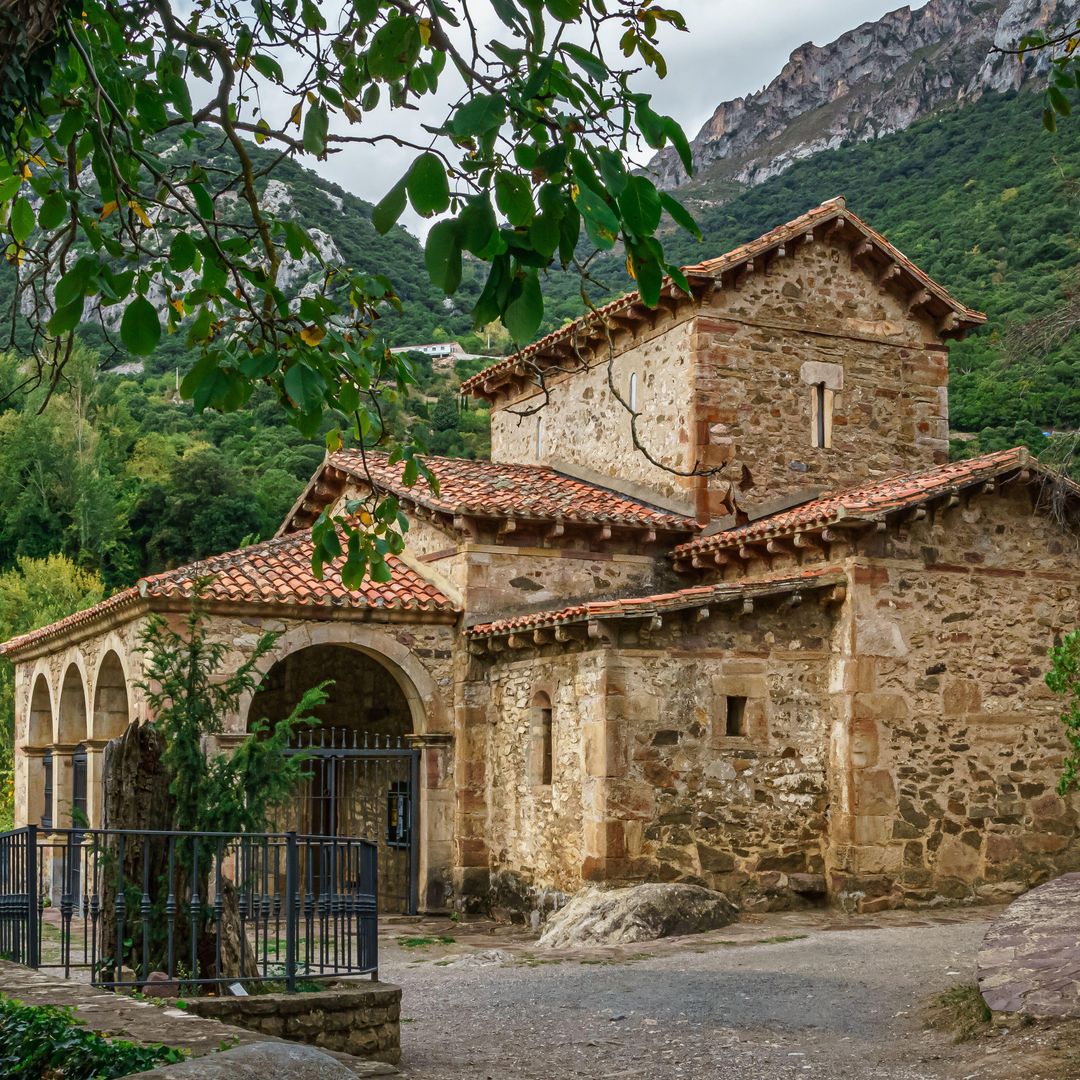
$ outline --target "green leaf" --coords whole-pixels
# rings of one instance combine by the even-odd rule
[[[403,77],[418,59],[421,47],[421,40],[418,20],[410,16],[401,16],[389,19],[373,36],[367,54],[368,71],[372,78],[393,82]]]
[[[169,265],[174,271],[181,272],[191,268],[194,264],[197,252],[196,246],[189,235],[181,232],[176,234],[171,242],[169,256]]]
[[[317,371],[299,361],[295,361],[285,374],[283,382],[286,391],[301,411],[310,413],[318,410],[322,404],[326,385],[324,377]]]
[[[377,232],[381,235],[385,235],[396,223],[405,209],[406,203],[406,179],[401,179],[374,208],[372,214],[372,223]]]
[[[456,291],[460,284],[462,272],[462,250],[459,224],[455,219],[437,222],[429,232],[425,246],[425,264],[432,282],[449,295]]]
[[[12,235],[17,243],[22,244],[34,229],[36,218],[32,205],[26,197],[21,195],[16,198],[11,212],[10,225]]]
[[[539,328],[543,317],[544,305],[542,293],[536,270],[528,273],[516,283],[502,318],[504,324],[514,341],[522,345],[531,341]]]
[[[619,231],[619,220],[607,202],[589,186],[579,185],[574,201],[584,221],[589,237],[599,250],[608,250],[613,247]]]
[[[198,213],[205,219],[211,222],[214,218],[214,202],[202,183],[192,182],[188,186],[194,199]]]
[[[626,189],[617,200],[624,222],[635,235],[642,237],[650,236],[654,233],[660,222],[662,211],[661,199],[653,183],[643,176],[631,176],[628,180]]]
[[[429,152],[423,154],[415,160],[406,177],[406,187],[409,199],[417,213],[425,217],[445,212],[449,208],[450,196],[448,179],[445,167],[441,159],[433,153]]]
[[[505,120],[506,115],[504,99],[493,95],[479,94],[459,108],[449,126],[454,134],[463,137],[484,135],[499,128]]]
[[[97,259],[84,255],[57,283],[55,294],[55,305],[57,309],[70,305],[77,299],[81,300],[87,292],[88,285],[98,267]]]
[[[565,22],[571,22],[580,19],[582,11],[582,0],[545,0],[545,6],[555,19]]]
[[[694,166],[692,151],[686,135],[681,126],[670,116],[661,117],[661,128],[664,135],[672,144],[675,148],[685,169],[688,176],[693,176]]]
[[[688,210],[676,199],[666,192],[662,192],[659,197],[663,208],[677,224],[700,240],[702,236],[700,227]]]
[[[326,139],[328,131],[328,113],[325,105],[320,100],[308,110],[304,121],[303,138],[304,149],[315,156],[322,156],[326,148]]]
[[[535,214],[531,188],[525,177],[502,169],[496,174],[495,185],[496,204],[513,226],[525,226],[531,222]]]
[[[81,296],[64,307],[58,308],[49,320],[46,327],[48,333],[54,336],[60,336],[74,330],[82,318],[84,303],[84,298]]]
[[[1071,104],[1065,93],[1057,86],[1051,85],[1047,91],[1047,96],[1054,110],[1061,115],[1068,117],[1071,113]]]
[[[609,76],[609,71],[601,59],[582,47],[569,43],[562,43],[561,48],[564,53],[569,56],[584,69],[589,76],[599,83],[604,83]]]
[[[68,208],[67,203],[63,196],[55,192],[44,199],[38,213],[38,223],[43,230],[51,230],[56,228],[66,219]]]
[[[161,328],[158,313],[152,304],[143,296],[138,296],[126,307],[121,321],[120,334],[123,344],[132,355],[145,356],[153,352],[161,338]]]

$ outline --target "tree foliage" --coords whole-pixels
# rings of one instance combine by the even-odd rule
[[[237,410],[264,384],[300,431],[313,437],[329,412],[346,418],[357,440],[384,435],[380,396],[411,381],[408,363],[387,351],[375,319],[401,302],[391,279],[330,258],[298,217],[274,212],[246,139],[274,149],[279,157],[323,157],[346,146],[377,148],[390,143],[414,150],[413,164],[372,211],[375,229],[388,232],[408,206],[423,217],[439,217],[428,234],[424,259],[432,280],[449,296],[460,288],[466,256],[487,265],[486,277],[470,308],[477,327],[499,318],[519,344],[532,339],[544,319],[542,275],[549,267],[578,265],[580,240],[605,251],[620,243],[644,297],[655,304],[665,272],[686,285],[656,239],[664,203],[650,180],[627,171],[627,156],[641,143],[655,150],[673,143],[690,169],[689,145],[679,126],[633,89],[632,76],[640,64],[665,74],[658,36],[663,26],[686,29],[680,13],[645,0],[493,0],[499,36],[485,43],[477,31],[473,0],[354,0],[330,16],[313,0],[237,5],[200,0],[182,7],[165,0],[91,1],[59,9],[38,57],[48,55],[48,83],[25,90],[4,127],[8,164],[0,169],[0,219],[6,224],[8,260],[18,269],[20,305],[30,315],[38,376],[55,388],[71,356],[74,330],[87,317],[115,328],[129,354],[148,357],[168,334],[183,333],[197,356],[181,387],[199,409]],[[393,499],[373,499],[359,527],[350,514],[315,524],[315,570],[345,550],[344,581],[386,577],[385,554],[400,551],[406,522]],[[401,110],[426,97],[452,102],[422,142],[411,143],[379,119],[379,102]],[[209,171],[198,156],[168,155],[163,138],[191,143],[212,130],[237,162],[233,171]],[[281,285],[286,268],[306,259],[321,266],[321,281],[293,302]],[[390,444],[408,482],[436,483],[407,435]],[[342,439],[342,426],[325,433],[331,449]]]
[[[199,595],[205,582],[199,583],[182,634],[172,628],[164,618],[152,615],[139,639],[145,658],[144,688],[154,727],[163,737],[162,766],[170,780],[170,791],[175,800],[174,829],[234,834],[267,832],[272,810],[292,797],[305,769],[301,756],[286,753],[298,728],[313,722],[312,711],[326,701],[324,684],[306,691],[288,716],[272,725],[263,718],[249,723],[249,734],[231,754],[206,752],[206,739],[221,734],[225,718],[238,715],[241,698],[254,692],[263,681],[258,669],[280,634],[263,634],[248,657],[230,672],[231,645],[207,635],[207,617]]]
[[[1069,751],[1063,761],[1058,791],[1063,796],[1075,788],[1080,788],[1080,630],[1072,630],[1050,651],[1051,669],[1045,677],[1048,687],[1055,693],[1065,699],[1061,716]]]

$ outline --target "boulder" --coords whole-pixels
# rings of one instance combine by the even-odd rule
[[[725,895],[695,885],[650,883],[636,886],[617,888],[590,888],[577,893],[565,907],[549,918],[539,941],[540,946],[558,948],[635,943],[670,936],[697,933],[724,927],[737,919],[739,910]]]
[[[392,1067],[372,1065],[369,1073],[348,1067],[326,1053],[310,1046],[280,1042],[266,1042],[247,1045],[135,1074],[128,1080],[249,1080],[356,1080],[357,1075],[391,1075],[397,1073]],[[357,1062],[357,1066],[362,1069],[367,1063]]]

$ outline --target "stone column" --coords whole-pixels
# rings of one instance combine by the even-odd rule
[[[19,827],[29,824],[40,824],[45,811],[44,798],[44,768],[43,759],[46,748],[36,747],[23,747],[16,757],[16,787],[15,826]],[[21,799],[17,796],[20,789],[23,794]]]
[[[52,816],[53,826],[58,829],[72,827],[72,808],[74,792],[73,777],[74,773],[73,762],[76,745],[53,745],[53,775],[54,811]]]
[[[487,835],[486,765],[490,700],[490,692],[482,670],[469,672],[456,688],[456,731],[453,750],[454,773],[453,883],[456,900],[466,911],[483,910],[487,903],[490,880],[490,868]]]
[[[103,777],[102,770],[104,749],[108,741],[104,739],[95,739],[84,742],[87,760],[87,816],[90,828],[102,828],[102,785]]]
[[[454,814],[455,810],[453,780],[453,736],[447,733],[422,733],[406,737],[410,745],[421,750],[420,767],[420,790],[414,793],[416,819],[420,830],[418,879],[419,883],[419,911],[424,912],[445,910],[452,882]]]

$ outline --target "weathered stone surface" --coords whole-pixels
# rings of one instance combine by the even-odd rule
[[[191,1077],[200,1080],[355,1080],[356,1073],[325,1053],[313,1047],[286,1043],[257,1043],[135,1074],[132,1078],[153,1078],[157,1080],[186,1080]]]
[[[633,943],[671,936],[701,932],[725,926],[736,920],[739,911],[730,900],[721,894],[693,885],[665,884],[644,884],[625,888],[582,890],[562,909],[550,918],[539,941],[540,946],[556,948]]]
[[[401,988],[389,984],[362,982],[336,984],[316,992],[288,994],[263,994],[252,996],[195,998],[188,1002],[188,1010],[194,1014],[215,1019],[266,1035],[284,1038],[395,1065],[400,1057],[400,1010]]]
[[[1076,929],[1080,924],[1080,874],[1071,872],[1028,892],[1010,904],[990,926],[978,954],[977,973],[979,987],[988,1006],[995,1011],[1023,1014],[1036,1017],[1080,1018],[1080,946]]]

